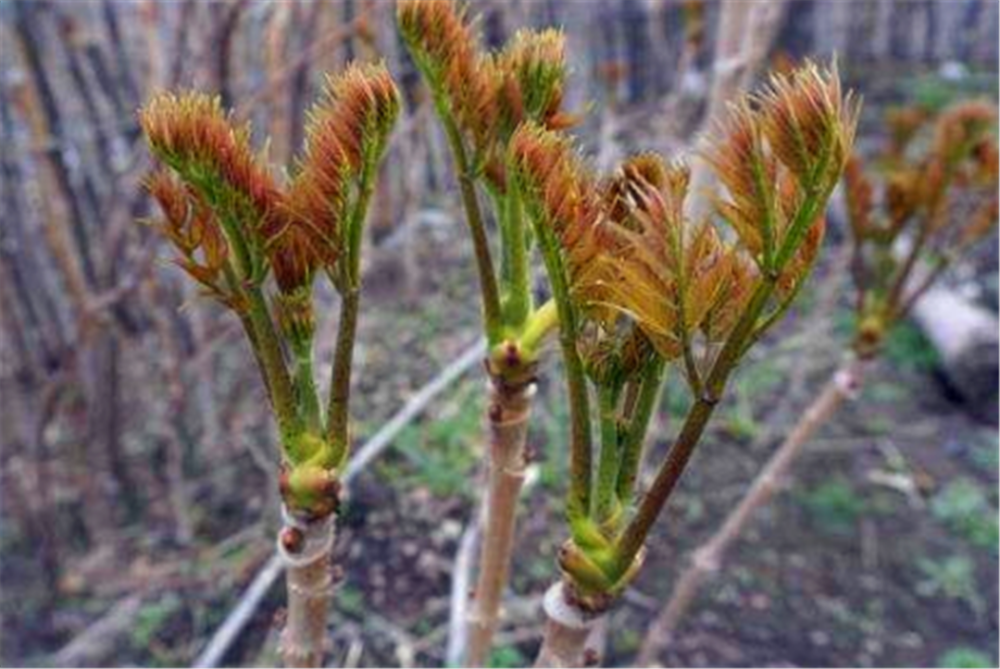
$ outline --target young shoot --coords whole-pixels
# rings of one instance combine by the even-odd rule
[[[326,608],[331,582],[329,555],[339,498],[339,476],[350,452],[348,408],[352,359],[359,301],[362,230],[378,167],[399,110],[399,95],[391,77],[383,65],[352,65],[336,77],[328,77],[322,99],[309,112],[305,150],[286,185],[278,183],[264,157],[253,152],[249,125],[236,126],[215,97],[196,92],[157,94],[138,114],[151,151],[165,167],[148,178],[147,187],[162,209],[164,219],[155,225],[175,247],[178,265],[210,295],[239,317],[261,373],[279,430],[281,463],[280,490],[285,507],[286,524],[279,536],[279,547],[288,562],[289,612],[281,648],[287,665],[320,666],[325,645]],[[313,365],[314,332],[313,289],[317,274],[327,276],[342,297],[329,400],[325,412],[321,406]]]
[[[521,125],[511,142],[507,167],[513,181],[527,193],[527,210],[541,248],[558,313],[571,413],[571,476],[567,512],[570,536],[558,556],[563,579],[556,602],[548,601],[549,626],[540,661],[577,664],[584,633],[564,615],[567,607],[575,612],[575,620],[604,613],[641,568],[646,539],[693,453],[734,369],[748,349],[785,314],[808,275],[822,244],[825,206],[851,151],[858,106],[842,93],[837,73],[810,65],[787,76],[775,76],[761,93],[736,103],[704,155],[716,174],[720,188],[711,197],[717,218],[727,223],[732,234],[719,232],[712,220],[690,221],[685,215],[689,170],[646,153],[629,159],[611,176],[600,180],[590,174],[565,135],[529,121]],[[673,363],[684,376],[693,402],[652,484],[643,495],[636,489],[644,439],[665,369]]]
[[[955,103],[936,118],[918,108],[893,109],[886,116],[888,140],[881,152],[866,161],[856,155],[850,158],[844,175],[853,246],[852,272],[857,293],[856,308],[857,327],[853,349],[860,358],[876,357],[888,332],[956,259],[995,228],[997,221],[998,154],[996,137],[997,107],[984,101]],[[878,194],[865,163],[876,167],[882,187]]]
[[[469,638],[466,663],[481,667],[486,661],[498,619],[513,543],[517,500],[525,472],[525,441],[542,341],[557,326],[558,310],[552,301],[536,306],[532,294],[531,231],[525,220],[524,191],[508,175],[506,156],[517,126],[529,121],[552,130],[568,126],[573,119],[561,110],[566,73],[564,36],[557,30],[520,30],[499,52],[481,50],[464,10],[449,0],[403,0],[398,3],[398,25],[413,59],[426,84],[452,153],[466,219],[471,234],[482,297],[484,328],[489,347],[486,366],[491,382],[488,416],[491,433],[489,454],[490,476],[485,501],[486,513],[474,604],[468,616]],[[495,253],[487,234],[487,218],[479,196],[484,192],[497,225],[499,253]]]
[[[857,326],[850,353],[814,397],[781,445],[774,451],[737,505],[707,540],[691,553],[691,560],[677,578],[671,595],[650,627],[637,658],[640,666],[654,664],[673,636],[701,585],[707,581],[758,509],[768,503],[814,433],[833,417],[842,404],[860,393],[867,368],[878,355],[889,330],[930,287],[945,268],[967,248],[990,233],[997,221],[997,148],[991,130],[995,128],[996,108],[982,103],[962,103],[944,112],[937,122],[929,147],[922,152],[920,132],[930,121],[924,112],[914,109],[896,110],[888,115],[889,145],[871,161],[884,172],[884,190],[877,210],[874,184],[862,170],[860,157],[850,157],[845,172],[846,190],[852,234],[853,273],[857,291]],[[907,251],[899,248],[906,232],[913,236]]]

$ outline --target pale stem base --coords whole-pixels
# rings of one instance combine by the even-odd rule
[[[280,638],[279,652],[286,667],[321,667],[328,646],[327,625],[327,614],[335,583],[334,571],[331,561],[331,551],[335,536],[335,513],[318,521],[304,522],[286,514],[286,524],[283,532],[289,528],[302,532],[302,548],[292,553],[278,540],[279,552],[286,563],[287,613],[286,623]]]
[[[466,661],[468,666],[477,667],[485,666],[499,619],[503,592],[506,585],[511,559],[518,499],[524,481],[526,464],[525,447],[527,427],[536,386],[531,384],[514,389],[504,388],[491,384],[490,393],[489,419],[491,440],[489,458],[489,478],[478,574],[473,604],[467,618],[469,645]]]
[[[587,641],[592,629],[604,617],[604,613],[596,614],[581,609],[567,598],[564,583],[560,581],[549,588],[544,598],[543,607],[546,617],[545,629],[542,645],[534,665],[536,667],[581,667],[585,665],[584,658]]]

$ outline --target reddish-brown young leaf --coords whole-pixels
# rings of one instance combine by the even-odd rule
[[[262,161],[254,154],[250,144],[250,129],[248,125],[235,127],[222,107],[218,98],[195,92],[186,92],[178,94],[161,93],[153,97],[139,112],[139,121],[153,152],[192,185],[211,191],[227,190],[227,197],[236,196],[244,197],[258,223],[266,218],[276,205],[280,195],[272,176]]]

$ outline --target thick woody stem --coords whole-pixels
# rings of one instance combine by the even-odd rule
[[[544,598],[543,606],[546,616],[545,630],[542,645],[534,665],[536,667],[580,667],[585,665],[584,657],[587,640],[592,628],[602,619],[604,612],[595,613],[582,609],[568,594],[565,583],[561,581],[550,587]]]
[[[491,434],[488,489],[478,577],[473,604],[468,617],[469,647],[466,661],[469,666],[478,667],[485,666],[499,619],[502,596],[510,566],[518,498],[524,479],[526,462],[525,447],[527,427],[536,386],[532,383],[511,387],[505,386],[501,379],[494,379],[491,388],[488,414]]]
[[[729,547],[739,538],[754,512],[768,502],[779,489],[780,483],[815,432],[826,423],[845,400],[855,397],[861,388],[866,362],[853,357],[840,366],[781,445],[773,454],[751,485],[746,494],[725,520],[719,530],[707,541],[693,552],[689,566],[678,578],[670,599],[649,629],[637,659],[636,666],[652,666],[670,642],[688,608],[693,601],[701,585],[717,571]]]
[[[334,541],[336,513],[320,519],[305,520],[284,510],[285,524],[278,536],[278,550],[286,564],[287,604],[287,620],[280,639],[279,650],[286,667],[321,667],[327,648],[327,613],[336,579],[330,555]]]

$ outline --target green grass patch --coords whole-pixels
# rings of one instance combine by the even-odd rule
[[[923,575],[923,580],[917,583],[916,592],[920,595],[927,597],[941,596],[966,602],[979,615],[985,610],[985,603],[978,591],[975,572],[975,565],[971,559],[963,555],[953,555],[940,560],[922,558],[918,560],[918,566]]]
[[[822,528],[836,533],[850,533],[855,527],[858,519],[868,508],[865,499],[858,495],[846,478],[838,477],[825,481],[809,491],[798,493],[799,501]]]
[[[969,647],[960,646],[951,649],[942,654],[939,658],[937,663],[937,667],[957,669],[972,669],[996,667],[997,665],[988,654]]]
[[[884,357],[892,364],[911,371],[926,372],[935,368],[940,362],[936,351],[924,336],[918,327],[908,321],[904,321],[896,325],[891,331],[885,343]]]
[[[406,486],[425,487],[434,495],[444,497],[460,495],[472,500],[477,496],[470,483],[470,477],[481,456],[483,438],[481,396],[466,387],[458,389],[457,395],[462,398],[432,420],[406,427],[396,439],[396,448],[405,461],[386,462],[380,465],[379,472],[389,480]]]
[[[996,510],[983,489],[971,480],[962,478],[950,482],[932,498],[930,508],[934,517],[945,524],[952,531],[962,536],[975,546],[989,549],[996,553],[1000,536]]]
[[[520,650],[513,646],[504,646],[494,649],[491,653],[488,662],[488,666],[499,669],[519,667],[524,667],[528,665],[530,661]]]

